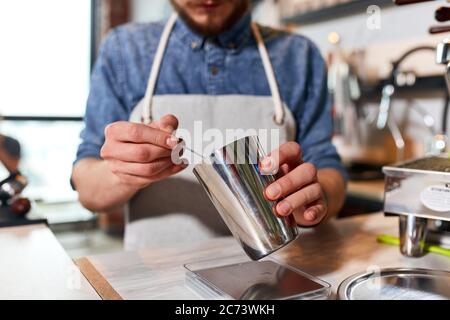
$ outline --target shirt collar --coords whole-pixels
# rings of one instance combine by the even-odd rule
[[[251,34],[251,14],[247,13],[236,23],[228,30],[216,37],[217,43],[221,46],[233,50],[237,50],[246,44]],[[180,38],[186,44],[194,50],[198,50],[202,48],[207,38],[198,34],[191,30],[181,18],[179,17],[173,30],[173,34]]]
[[[248,13],[244,16],[228,30],[218,36],[218,40],[221,45],[230,49],[234,49],[240,47],[247,42],[248,39],[251,34],[251,15],[252,14]]]

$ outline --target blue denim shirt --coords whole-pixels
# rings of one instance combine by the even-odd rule
[[[266,96],[271,94],[260,55],[250,28],[251,16],[247,15],[226,32],[213,41],[204,38],[191,31],[181,19],[177,21],[170,38],[155,91],[155,95],[174,94],[198,94],[219,95],[236,94]],[[85,127],[81,134],[82,142],[78,149],[77,160],[89,157],[99,158],[101,148],[104,142],[104,127],[111,123],[122,120],[128,120],[133,109],[144,96],[152,63],[165,22],[144,24],[127,24],[111,31],[102,46],[92,74],[91,88],[85,118]],[[268,50],[283,100],[293,113],[297,122],[297,141],[302,147],[304,160],[313,163],[319,168],[335,168],[345,174],[338,155],[331,142],[332,132],[332,118],[330,101],[327,89],[326,66],[316,46],[309,40],[302,36],[263,27],[261,31]]]

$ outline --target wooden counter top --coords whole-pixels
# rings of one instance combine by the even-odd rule
[[[334,294],[342,281],[353,274],[384,267],[417,267],[450,270],[450,259],[444,256],[429,254],[421,258],[408,258],[401,255],[398,247],[377,243],[376,236],[383,233],[398,236],[398,217],[385,217],[382,213],[331,221],[315,229],[303,230],[299,239],[273,256],[277,261],[294,266],[331,284]],[[199,298],[184,285],[185,273],[183,265],[187,263],[242,254],[242,250],[233,238],[222,238],[203,243],[192,245],[181,245],[176,248],[157,248],[134,252],[125,252],[87,257],[77,261],[83,272],[104,299],[197,299]]]

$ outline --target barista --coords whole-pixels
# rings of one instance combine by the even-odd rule
[[[124,208],[127,220],[125,242],[127,249],[202,240],[226,234],[227,230],[211,203],[186,164],[174,164],[170,153],[179,140],[173,137],[179,126],[192,131],[194,121],[202,121],[203,128],[234,129],[279,129],[281,142],[279,148],[261,162],[266,170],[279,169],[278,180],[267,188],[264,195],[269,200],[278,201],[273,213],[282,216],[292,215],[300,226],[314,226],[339,211],[343,203],[345,191],[345,174],[338,155],[331,142],[332,126],[330,103],[327,93],[325,64],[316,46],[309,40],[302,36],[258,26],[251,21],[250,0],[170,0],[176,12],[168,21],[148,24],[130,24],[114,29],[104,42],[94,69],[85,119],[85,126],[73,171],[73,183],[78,192],[81,203],[87,208],[97,212],[115,212]]]

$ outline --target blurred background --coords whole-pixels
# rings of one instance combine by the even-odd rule
[[[254,0],[254,19],[262,24],[289,30],[309,37],[318,45],[329,66],[329,91],[333,98],[335,132],[334,141],[351,177],[346,204],[339,217],[382,211],[384,185],[381,167],[386,164],[443,152],[447,149],[448,95],[444,76],[445,66],[436,62],[436,46],[450,35],[448,28],[438,33],[433,27],[443,27],[436,20],[436,10],[447,1],[429,1],[412,6],[395,6],[392,0]],[[120,24],[131,22],[142,23],[164,19],[170,15],[171,8],[167,0],[5,0],[0,2],[0,125],[2,148],[20,158],[17,167],[29,183],[22,195],[31,200],[32,210],[24,219],[7,212],[0,219],[0,226],[32,220],[46,220],[67,251],[74,257],[121,249],[123,225],[121,216],[101,216],[83,209],[69,183],[72,165],[78,144],[89,86],[90,71],[100,44],[107,31]],[[0,171],[5,180],[12,170],[3,160],[4,166]]]

